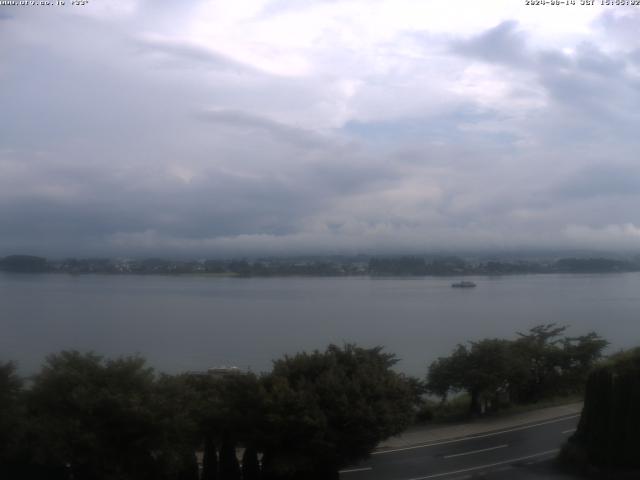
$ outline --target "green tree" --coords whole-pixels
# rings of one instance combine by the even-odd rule
[[[508,388],[511,368],[509,354],[509,344],[508,340],[492,339],[486,339],[478,342],[470,342],[470,348],[459,344],[450,357],[441,358],[432,363],[429,369],[427,381],[431,392],[445,398],[449,392],[466,391],[470,397],[470,414],[480,414],[490,408],[494,407],[499,403],[501,395],[505,394]]]
[[[440,396],[445,401],[449,393],[466,392],[470,398],[470,414],[479,414],[490,408],[497,408],[504,403],[525,403],[537,401],[545,397],[578,392],[582,389],[588,372],[601,356],[607,342],[593,332],[579,337],[561,337],[567,327],[558,327],[554,324],[534,326],[527,334],[519,333],[517,340],[488,339],[457,346],[450,356],[437,359],[428,367],[427,386],[430,393]]]
[[[555,323],[534,326],[526,334],[518,332],[519,337],[513,344],[514,353],[513,357],[519,368],[519,374],[511,387],[512,395],[519,403],[534,402],[552,393],[557,392],[561,385],[560,379],[561,367],[564,363],[565,357],[561,347],[562,341],[561,335],[566,331],[567,327],[563,326],[558,327]]]
[[[20,471],[23,467],[24,458],[23,454],[25,446],[26,420],[22,403],[23,391],[23,383],[16,373],[15,363],[10,362],[0,363],[0,478],[17,478]]]
[[[46,258],[28,255],[12,255],[0,260],[0,270],[17,273],[41,273],[50,270]]]
[[[478,414],[492,408],[496,409],[502,395],[506,393],[509,384],[510,374],[509,341],[497,339],[486,339],[478,342],[472,342],[470,351],[467,360],[467,369],[465,373],[465,387],[471,396],[470,409],[471,413]]]
[[[585,384],[589,373],[598,360],[601,359],[603,350],[610,344],[594,332],[590,332],[582,336],[567,338],[563,339],[562,346],[564,354],[563,364],[561,366],[565,388],[571,391],[575,391],[581,389]]]
[[[243,455],[242,466],[242,480],[258,480],[261,478],[260,473],[260,467],[258,457],[258,453],[255,447],[251,446],[245,448]]]
[[[170,375],[162,374],[155,383],[153,393],[153,412],[156,426],[160,435],[154,451],[159,477],[165,479],[174,479],[191,475],[193,460],[193,455],[196,449],[202,442],[199,408],[199,393],[193,388],[190,375]]]
[[[198,465],[196,456],[194,451],[185,451],[182,455],[182,460],[179,473],[176,480],[199,480],[199,476]]]
[[[331,344],[324,352],[301,353],[291,357],[287,356],[275,362],[272,374],[263,380],[267,394],[267,413],[265,431],[271,434],[263,439],[263,469],[267,478],[338,478],[338,469],[345,465],[363,459],[383,439],[401,432],[411,422],[413,401],[412,390],[405,378],[390,369],[397,362],[393,355],[382,352],[382,348],[363,349],[350,344],[341,348]]]
[[[449,357],[440,357],[429,365],[427,377],[427,391],[434,395],[440,396],[444,403],[450,393],[464,389],[466,372],[466,368],[469,352],[466,346],[462,345],[458,345]]]
[[[225,439],[222,443],[220,451],[220,480],[240,480],[241,475],[239,463],[236,454],[236,447],[234,442]]]
[[[207,463],[216,461],[215,456],[216,447],[220,448],[219,472],[220,478],[231,475],[235,479],[236,467],[232,465],[233,461],[228,452],[235,451],[236,446],[256,446],[264,435],[264,417],[265,393],[262,384],[253,373],[230,375],[220,378],[205,374],[188,376],[188,387],[195,397],[192,407],[193,417],[198,425],[199,434],[205,446],[205,453],[212,452],[207,456]],[[214,466],[207,468],[207,475],[214,475]]]
[[[520,403],[535,402],[547,396],[564,394],[581,391],[584,386],[588,372],[601,357],[602,353],[608,342],[593,332],[577,337],[562,337],[568,328],[551,323],[534,327],[526,334],[518,333],[519,337],[513,344],[513,364],[517,374],[513,376],[511,383],[511,393],[514,400]]]
[[[568,461],[577,461],[582,464],[590,464],[605,469],[633,468],[640,469],[640,437],[639,433],[640,415],[640,348],[635,349],[615,355],[605,363],[591,372],[588,378],[585,394],[585,401],[581,417],[576,431],[563,449],[562,456]],[[608,478],[619,478],[612,473]],[[621,478],[633,478],[628,475]]]
[[[28,405],[33,437],[33,461],[53,470],[70,469],[75,479],[148,479],[154,463],[152,454],[159,446],[159,433],[152,407],[154,399],[153,390],[154,374],[142,358],[132,357],[106,361],[93,354],[83,354],[73,351],[66,351],[48,357],[46,365],[36,377],[28,396]]]
[[[204,443],[203,461],[202,480],[218,480],[218,462],[216,446],[211,436],[207,436]]]

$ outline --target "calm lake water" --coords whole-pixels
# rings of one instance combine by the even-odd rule
[[[532,275],[472,278],[479,285],[474,289],[451,289],[452,278],[228,278],[141,276],[0,275],[0,360],[15,359],[24,375],[37,370],[47,354],[64,349],[92,350],[109,356],[141,353],[157,369],[170,372],[205,369],[212,366],[233,365],[259,372],[270,369],[271,360],[286,353],[323,348],[329,343],[354,342],[362,346],[382,345],[402,359],[396,368],[410,374],[424,376],[428,362],[449,352],[457,343],[487,337],[510,337],[537,324],[555,322],[572,326],[567,333],[577,335],[594,330],[609,340],[614,349],[640,345],[640,273],[595,275]]]

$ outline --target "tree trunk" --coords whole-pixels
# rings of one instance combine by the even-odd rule
[[[470,415],[474,416],[478,416],[482,414],[481,408],[480,397],[480,393],[477,389],[473,389],[469,392],[471,397],[469,411]]]
[[[198,480],[199,478],[197,459],[194,452],[185,452],[182,461],[181,470],[178,476],[179,480]]]
[[[218,480],[218,465],[217,450],[215,444],[211,438],[205,439],[203,462],[202,480]]]
[[[221,447],[220,454],[220,477],[219,475],[220,480],[240,480],[241,476],[239,463],[236,456],[236,452],[235,443],[228,441],[224,441]]]
[[[242,476],[243,480],[259,480],[261,477],[260,467],[257,454],[257,450],[252,447],[247,447],[244,453],[242,463]]]

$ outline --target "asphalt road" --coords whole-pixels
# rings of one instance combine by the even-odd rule
[[[553,473],[551,461],[557,454],[560,447],[576,427],[580,415],[572,415],[537,423],[451,440],[391,450],[375,452],[366,462],[341,470],[341,480],[427,480],[431,479],[456,480],[473,478],[492,479],[520,479],[567,478]]]

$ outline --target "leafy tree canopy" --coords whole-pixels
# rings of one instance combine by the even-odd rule
[[[341,466],[364,458],[383,439],[398,433],[407,427],[412,417],[413,390],[404,377],[391,370],[396,361],[394,355],[383,352],[381,347],[366,349],[347,344],[342,348],[331,344],[324,352],[303,353],[276,361],[271,375],[265,379],[265,387],[268,394],[267,416],[268,430],[274,434],[264,442],[266,461],[270,468],[282,474],[306,471],[309,479],[315,475],[332,476]]]
[[[516,340],[486,339],[457,346],[450,356],[437,359],[429,367],[427,378],[429,392],[444,399],[451,392],[467,392],[471,399],[470,407],[471,413],[480,413],[487,408],[495,408],[502,403],[516,402],[520,403],[533,402],[547,396],[565,394],[579,391],[583,386],[588,372],[599,358],[608,343],[594,332],[578,337],[562,337],[568,327],[553,324],[535,326],[526,333],[519,333]]]

